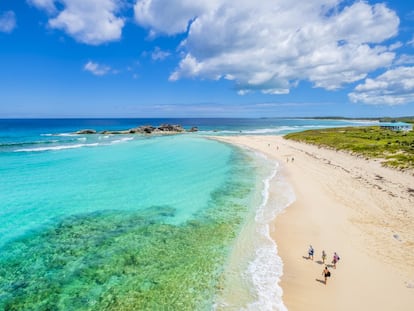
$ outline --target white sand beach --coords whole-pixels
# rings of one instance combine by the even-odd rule
[[[308,310],[400,310],[413,310],[414,306],[414,177],[413,172],[404,172],[382,167],[379,161],[365,159],[345,153],[287,140],[280,136],[234,136],[215,138],[235,145],[256,150],[281,163],[280,172],[293,187],[297,200],[277,217],[271,228],[272,236],[277,242],[279,252],[284,264],[284,273],[281,284],[284,293],[283,300],[288,309],[293,311]],[[327,263],[331,262],[333,253],[337,251],[341,258],[336,269],[330,268],[332,275],[325,286],[323,282],[321,255],[323,249],[328,254]],[[308,247],[311,243],[315,251],[314,261],[306,259]]]

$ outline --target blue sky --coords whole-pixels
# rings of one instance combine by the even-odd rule
[[[371,1],[316,0],[310,1],[270,0],[253,1],[203,0],[4,0],[0,2],[0,117],[272,117],[295,116],[345,116],[354,117],[414,115],[414,2],[405,0]]]

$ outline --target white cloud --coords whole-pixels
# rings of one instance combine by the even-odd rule
[[[152,60],[157,61],[161,61],[165,59],[172,54],[170,52],[161,50],[159,47],[155,47],[155,48],[151,55]]]
[[[196,17],[215,8],[216,4],[221,1],[215,0],[200,0],[196,1],[192,0],[167,1],[163,0],[138,0],[134,7],[135,19],[138,24],[145,27],[151,28],[151,33],[152,35],[160,33],[170,35],[186,32],[190,21]]]
[[[263,0],[259,1],[241,0],[236,2],[223,0],[201,0],[197,1],[179,0],[168,2],[157,0],[138,0],[135,6],[135,18],[139,24],[149,28],[150,32],[163,33],[170,35],[189,32],[181,44],[183,57],[177,68],[170,76],[170,81],[191,77],[218,79],[230,77],[236,84],[241,95],[253,90],[260,90],[266,93],[277,94],[286,94],[302,80],[311,81],[314,86],[332,90],[365,78],[369,72],[391,65],[394,58],[396,45],[389,47],[381,46],[381,43],[397,34],[399,22],[397,15],[383,4],[370,5],[365,2],[356,2],[345,7],[341,6],[348,1],[336,0],[291,1],[283,0]]]
[[[413,46],[414,46],[414,35],[411,40],[407,42],[408,45]]]
[[[0,32],[10,33],[15,29],[16,25],[16,20],[15,13],[12,11],[7,11],[1,14],[0,15]]]
[[[107,74],[111,72],[111,67],[93,62],[92,61],[88,61],[84,66],[84,70],[87,71],[88,71],[97,76],[102,76]]]
[[[29,4],[30,4],[40,9],[46,10],[47,12],[52,13],[56,11],[55,3],[55,0],[27,0]]]
[[[391,69],[374,79],[366,79],[364,83],[357,86],[353,92],[349,94],[349,97],[352,102],[360,102],[368,104],[375,104],[396,105],[410,103],[414,103],[414,67],[403,66]]]
[[[45,10],[52,15],[49,21],[49,27],[62,30],[80,42],[93,45],[98,45],[107,42],[120,40],[125,22],[123,18],[116,15],[123,5],[123,0],[53,0],[30,0],[33,5]],[[55,4],[57,2],[62,4],[62,9],[58,10]]]
[[[414,64],[414,55],[402,54],[401,54],[395,62],[396,65],[401,65]]]
[[[398,41],[399,42],[396,42],[392,44],[389,46],[389,50],[392,51],[396,50],[402,47],[403,45],[402,43]]]

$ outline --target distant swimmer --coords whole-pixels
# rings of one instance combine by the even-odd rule
[[[327,278],[331,276],[331,274],[327,266],[326,265],[322,273],[322,274],[324,277],[325,286],[327,283]]]
[[[325,251],[323,249],[322,254],[322,260],[324,264],[327,256]]]
[[[311,244],[308,251],[308,259],[312,259],[313,261],[314,254],[314,250]]]

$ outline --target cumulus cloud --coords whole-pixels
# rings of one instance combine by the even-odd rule
[[[107,42],[119,40],[121,38],[122,32],[125,23],[125,19],[116,15],[121,9],[123,4],[122,0],[30,0],[32,4],[39,8],[47,11],[51,16],[48,24],[51,28],[63,30],[78,41],[86,44],[97,45]],[[60,3],[59,10],[55,3]]]
[[[7,11],[3,13],[0,13],[0,32],[9,33],[10,33],[15,29],[16,25],[16,20],[15,13],[12,11]]]
[[[29,4],[30,4],[40,9],[46,10],[47,12],[52,13],[56,11],[55,2],[55,0],[27,0]]]
[[[159,47],[155,47],[154,51],[151,54],[151,56],[152,60],[157,61],[161,61],[165,59],[172,54],[170,52],[161,50]]]
[[[109,66],[100,64],[97,63],[92,61],[88,61],[84,66],[84,70],[89,72],[97,76],[102,76],[107,74],[111,72],[112,69]]]
[[[136,22],[141,26],[150,28],[153,34],[163,34],[172,35],[184,32],[186,32],[189,24],[196,16],[201,15],[215,8],[217,0],[200,0],[196,1],[192,0],[167,1],[163,0],[138,0],[134,6],[135,18]]]
[[[349,94],[349,97],[352,102],[360,102],[368,104],[377,104],[396,105],[410,103],[414,103],[414,67],[402,66],[387,71],[381,75],[374,79],[366,79],[364,83],[357,86],[353,92]]]
[[[349,1],[337,0],[289,1],[281,0],[265,0],[259,1],[241,0],[236,2],[221,0],[201,0],[197,1],[181,0],[167,2],[159,0],[138,0],[135,6],[135,18],[138,23],[153,32],[171,35],[186,32],[186,37],[181,43],[183,58],[170,77],[170,81],[191,77],[234,80],[241,95],[256,90],[272,94],[286,94],[302,80],[310,81],[316,87],[332,90],[365,78],[368,73],[392,64],[395,57],[395,46],[389,47],[381,45],[384,41],[391,38],[397,34],[399,22],[397,15],[384,4],[369,5],[365,2],[357,2],[346,5]]]

